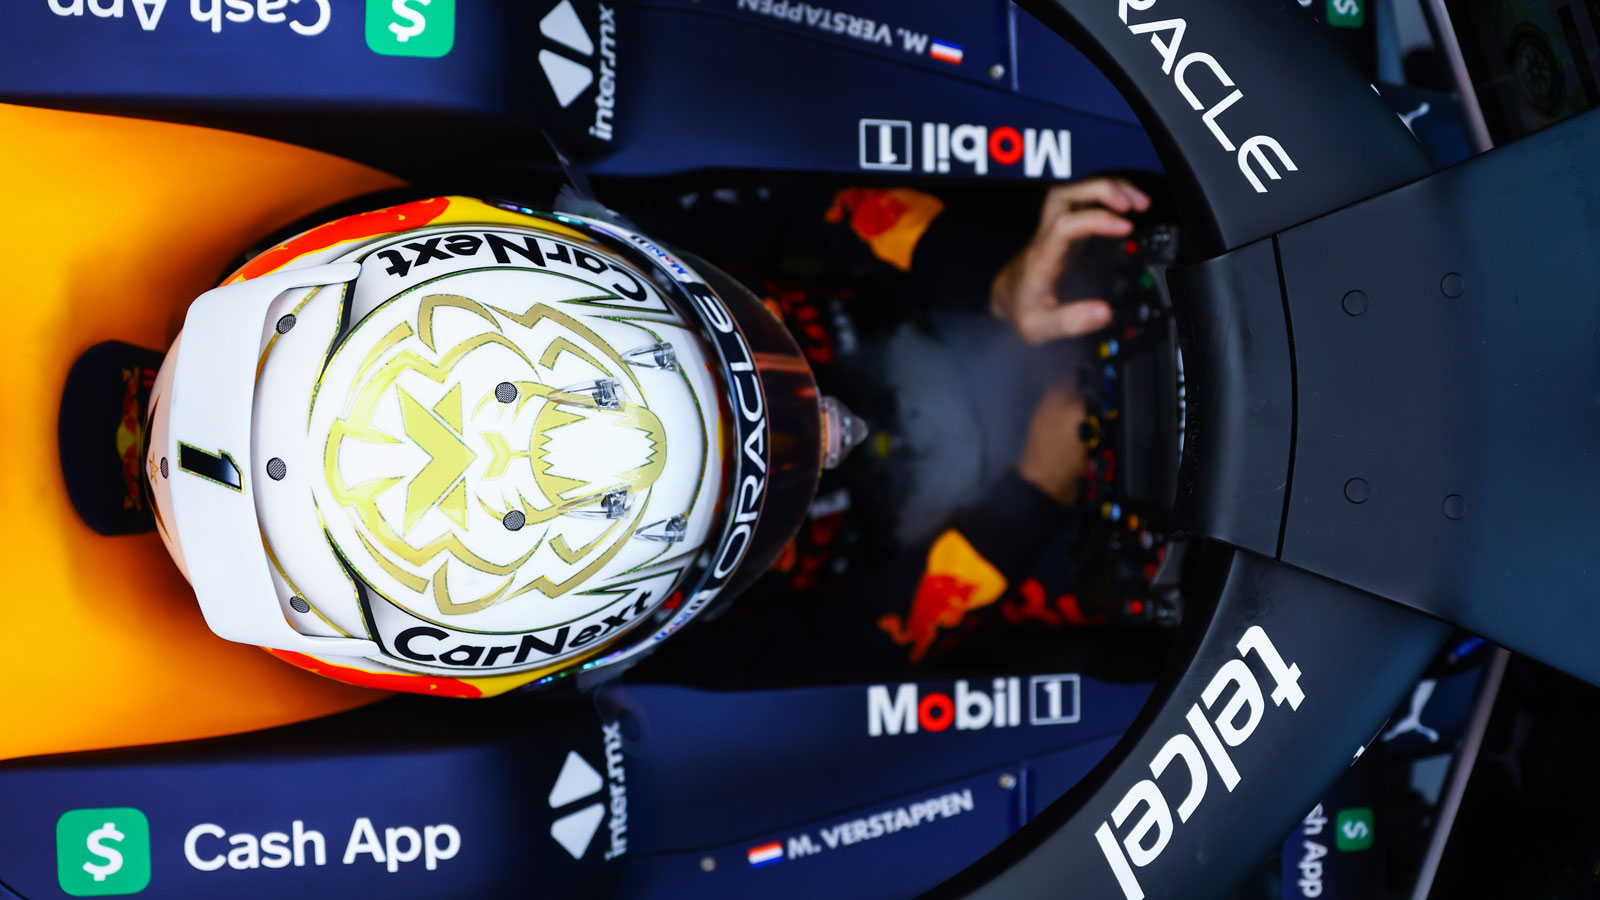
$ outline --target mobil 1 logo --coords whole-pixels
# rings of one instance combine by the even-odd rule
[[[1049,674],[1028,677],[1025,691],[1021,677],[994,678],[989,690],[963,679],[955,681],[952,691],[928,691],[916,682],[867,687],[868,736],[875,737],[944,732],[949,729],[965,731],[1032,726],[1071,724],[1081,719],[1079,674]]]
[[[1072,177],[1071,132],[1065,129],[923,122],[895,119],[865,118],[858,120],[858,164],[861,169],[898,172],[915,171],[928,175],[1008,176],[1060,179]]]
[[[873,170],[905,171],[911,169],[911,143],[912,125],[911,121],[867,118],[859,121],[859,164],[862,169]]]

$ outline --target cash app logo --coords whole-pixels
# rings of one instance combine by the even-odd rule
[[[455,24],[455,0],[366,0],[365,40],[371,50],[382,55],[438,58],[447,54],[453,47]]]
[[[79,897],[135,894],[148,887],[151,872],[148,820],[140,810],[132,808],[73,809],[63,814],[57,822],[56,837],[59,885],[66,894]]]
[[[1326,19],[1329,25],[1336,27],[1358,28],[1364,25],[1364,8],[1363,4],[1367,0],[1327,0],[1326,7]]]
[[[1374,841],[1372,808],[1360,807],[1341,810],[1336,817],[1334,826],[1336,845],[1339,850],[1348,852],[1367,850]]]

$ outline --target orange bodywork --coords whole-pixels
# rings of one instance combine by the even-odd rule
[[[98,537],[77,519],[60,476],[56,430],[61,390],[71,364],[85,348],[108,339],[165,350],[177,330],[188,302],[212,286],[223,268],[249,243],[331,203],[402,183],[382,172],[318,152],[240,134],[137,120],[0,105],[0,180],[7,207],[0,224],[7,316],[0,342],[9,382],[0,395],[5,447],[0,474],[0,564],[7,586],[4,610],[6,692],[0,699],[0,758],[205,737],[265,728],[326,715],[381,699],[386,693],[327,680],[279,661],[258,649],[221,640],[208,631],[191,591],[154,533],[118,538]]]

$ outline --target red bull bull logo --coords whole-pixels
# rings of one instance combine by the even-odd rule
[[[123,369],[122,374],[126,387],[115,440],[125,484],[124,508],[136,510],[144,509],[144,496],[141,483],[143,470],[141,458],[146,427],[144,409],[156,377],[156,371],[142,367]]]
[[[950,530],[943,533],[933,544],[910,611],[906,616],[891,614],[882,617],[877,624],[895,643],[910,647],[909,658],[914,665],[924,659],[941,631],[957,628],[971,611],[994,603],[1005,591],[1007,583],[1003,575],[971,546],[959,532]]]
[[[831,223],[844,222],[848,213],[849,225],[856,235],[870,247],[875,256],[903,271],[909,271],[917,244],[935,219],[944,210],[944,203],[934,196],[907,188],[866,188],[856,187],[838,191],[824,219]]]

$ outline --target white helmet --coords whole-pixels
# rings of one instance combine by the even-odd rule
[[[743,567],[759,575],[800,524],[822,464],[821,407],[804,359],[775,318],[730,280],[612,224],[446,196],[348,217],[302,233],[245,264],[226,284],[196,299],[152,389],[147,464],[159,532],[198,596],[207,624],[221,637],[260,645],[294,664],[352,683],[443,695],[484,696],[633,657],[703,611]]]

